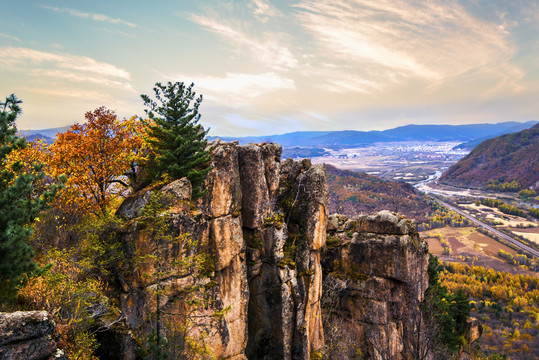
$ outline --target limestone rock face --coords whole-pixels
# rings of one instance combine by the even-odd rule
[[[138,193],[127,198],[125,200],[118,209],[116,213],[116,216],[126,219],[133,219],[140,216],[145,206],[150,202],[152,195],[158,194],[161,205],[173,212],[183,211],[188,209],[192,191],[191,185],[188,179],[184,178],[173,181],[159,189],[154,186],[147,187]]]
[[[166,314],[180,313],[187,307],[182,297],[186,288],[201,290],[194,295],[206,305],[197,309],[192,318],[212,320],[190,332],[191,336],[200,336],[214,357],[237,359],[309,359],[310,353],[324,346],[320,304],[322,285],[321,250],[324,246],[329,196],[325,178],[325,167],[305,161],[297,163],[287,159],[284,169],[280,159],[282,148],[278,144],[244,145],[217,141],[211,144],[212,168],[205,182],[206,193],[194,203],[190,200],[191,188],[187,179],[181,179],[159,188],[147,188],[125,200],[116,215],[130,220],[123,238],[123,247],[128,256],[128,265],[118,282],[122,284],[121,306],[129,329],[140,337],[155,328],[155,313],[160,310],[163,333],[171,338],[170,324],[179,320]],[[193,254],[205,254],[211,257],[212,271],[203,277],[192,278],[179,264]],[[157,192],[163,209],[155,218],[163,220],[167,233],[159,235],[143,215],[142,209]],[[126,349],[123,359],[133,358],[134,349]],[[186,252],[185,241],[192,249]]]
[[[62,352],[57,350],[54,336],[55,325],[50,315],[44,311],[31,311],[27,312],[0,313],[0,359],[13,359],[36,360],[49,359],[56,358],[60,359]]]
[[[251,144],[240,148],[240,176],[243,186],[242,214],[244,222],[244,235],[246,239],[250,295],[248,316],[249,330],[249,340],[247,348],[247,356],[252,359],[308,359],[311,352],[322,348],[324,344],[320,313],[321,280],[320,249],[325,242],[325,233],[329,197],[323,165],[311,166],[310,162],[297,163],[287,159],[283,165],[280,161],[281,147],[273,144],[255,145]]]
[[[427,246],[419,237],[412,222],[398,214],[387,211],[382,211],[374,215],[363,215],[355,219],[348,219],[341,215],[334,214],[329,217],[328,241],[322,264],[324,271],[324,296],[322,300],[325,305],[324,321],[325,333],[333,335],[326,339],[330,350],[337,344],[344,357],[358,347],[367,358],[380,359],[412,359],[411,349],[416,333],[421,326],[419,304],[423,297],[428,285],[427,271],[428,261]],[[338,334],[334,333],[337,327],[342,330]]]

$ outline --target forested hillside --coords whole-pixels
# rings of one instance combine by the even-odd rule
[[[537,188],[539,184],[539,123],[531,128],[515,133],[504,135],[484,141],[465,157],[459,161],[443,174],[439,181],[445,184],[458,186],[484,188],[488,186],[494,190],[503,190],[509,187],[514,191],[530,187]]]
[[[330,165],[327,165],[327,176],[330,193],[330,214],[335,212],[350,216],[354,216],[358,213],[370,213],[386,209],[400,213],[419,222],[425,221],[432,208],[431,202],[423,195],[417,191],[409,184],[402,182],[387,181],[375,176],[364,173],[338,169]]]

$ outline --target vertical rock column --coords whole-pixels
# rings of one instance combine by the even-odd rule
[[[324,346],[324,341],[320,302],[322,291],[321,249],[325,244],[329,202],[329,193],[326,180],[326,171],[324,163],[311,166],[310,161],[306,160],[299,163],[288,160],[282,165],[280,202],[287,213],[286,218],[289,228],[289,235],[295,242],[296,249],[295,253],[296,277],[297,287],[295,296],[296,302],[295,328],[292,354],[294,359],[307,359],[312,351],[316,351]],[[292,184],[291,189],[286,187]]]
[[[227,309],[218,330],[219,336],[213,336],[208,339],[213,355],[219,358],[245,359],[245,350],[247,343],[247,313],[249,293],[245,260],[245,243],[243,238],[241,208],[242,204],[242,191],[240,182],[237,143],[224,143],[219,142],[213,143],[212,156],[212,164],[213,168],[206,180],[206,186],[207,192],[199,206],[209,218],[210,231],[209,235],[210,247],[214,253],[216,274],[215,279],[217,283],[216,297],[220,300],[223,309]]]
[[[216,284],[194,296],[205,296],[206,306],[197,308],[193,322],[199,317],[202,322],[211,323],[210,327],[194,325],[189,335],[196,340],[202,340],[216,358],[245,359],[245,350],[247,343],[247,310],[249,294],[245,261],[245,243],[243,239],[241,212],[242,195],[239,174],[237,143],[212,143],[212,169],[205,181],[206,194],[193,206],[189,182],[185,179],[175,181],[159,189],[152,187],[143,190],[127,199],[118,212],[118,216],[131,220],[123,237],[123,244],[130,264],[150,256],[157,256],[161,263],[163,276],[150,264],[139,270],[134,265],[124,270],[124,278],[120,280],[122,284],[121,305],[128,329],[143,338],[152,328],[156,311],[156,286],[160,288],[160,308],[164,314],[180,314],[185,311],[182,293],[187,286]],[[179,239],[183,236],[196,243],[197,249],[211,255],[214,263],[214,272],[210,278],[194,278],[181,272],[181,266],[177,265],[184,255],[178,241],[169,241],[170,237]],[[163,201],[163,212],[167,213],[169,235],[163,239],[155,238],[148,233],[138,219],[142,209],[156,192],[161,192]],[[167,326],[181,321],[181,317],[163,316],[162,332],[168,337],[174,336],[173,331],[168,332]],[[135,357],[135,345],[131,344],[121,358],[130,359]],[[224,313],[222,317],[213,316],[216,311]],[[209,330],[207,335],[203,330]]]
[[[323,334],[320,315],[321,280],[320,249],[325,244],[325,231],[329,196],[325,179],[325,169],[322,165],[312,167],[307,160],[299,163],[288,160],[282,165],[280,161],[281,147],[275,144],[249,145],[238,147],[242,195],[242,215],[244,222],[244,235],[248,247],[247,256],[250,292],[249,311],[249,338],[247,354],[250,359],[308,359],[311,351],[323,347]]]

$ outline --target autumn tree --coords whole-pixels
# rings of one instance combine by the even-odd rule
[[[202,101],[202,96],[195,98],[197,94],[193,91],[194,83],[187,87],[183,82],[170,83],[163,85],[158,82],[154,86],[155,100],[146,95],[141,95],[145,105],[150,109],[145,111],[152,122],[146,122],[149,143],[153,149],[154,159],[149,163],[148,172],[151,178],[177,179],[185,176],[190,180],[193,190],[193,198],[200,197],[204,192],[202,188],[205,176],[209,172],[211,159],[210,154],[207,149],[206,130],[198,123],[200,119],[199,108]]]
[[[133,164],[136,160],[136,151],[141,145],[142,139],[137,132],[137,123],[134,118],[127,120],[119,120],[113,111],[101,107],[85,114],[86,124],[74,124],[67,132],[58,134],[55,142],[51,147],[52,155],[51,166],[55,175],[64,174],[68,176],[62,203],[67,206],[75,205],[86,211],[99,215],[105,215],[113,199],[128,188],[127,176],[123,176],[133,168]]]
[[[437,346],[433,350],[437,351],[442,350],[452,354],[456,353],[464,344],[462,342],[467,320],[470,316],[470,310],[469,299],[462,291],[458,291],[452,294],[448,290],[441,282],[439,276],[439,261],[435,256],[430,255],[428,267],[429,285],[425,295],[425,300],[422,304],[425,322],[428,328],[432,328],[436,329],[436,333],[432,343]]]
[[[41,163],[31,163],[31,171],[25,171],[25,165],[20,161],[9,161],[9,155],[15,151],[28,147],[25,139],[17,136],[15,122],[17,116],[21,111],[19,105],[22,101],[18,100],[16,96],[12,94],[4,102],[0,102],[0,299],[10,297],[13,293],[14,287],[19,284],[23,275],[38,269],[33,260],[33,249],[27,244],[32,231],[30,224],[54,194],[55,188],[38,190],[35,185],[38,180],[44,178],[41,169]]]

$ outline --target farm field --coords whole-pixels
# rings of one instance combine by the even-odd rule
[[[498,271],[508,272],[514,274],[535,274],[537,273],[509,264],[496,256],[501,250],[514,256],[518,253],[513,249],[479,232],[474,227],[445,227],[436,229],[420,232],[421,236],[426,240],[429,246],[429,252],[437,256],[443,261],[452,261],[473,266],[482,266]]]
[[[477,205],[473,203],[471,204],[458,204],[466,212],[472,215],[478,216],[488,219],[486,220],[502,223],[496,226],[503,227],[509,227],[516,228],[517,226],[530,227],[538,227],[538,223],[518,216],[506,214],[502,212],[498,209],[483,205]],[[539,228],[538,231],[539,234]]]
[[[539,226],[536,226],[532,228],[517,228],[511,227],[510,230],[517,235],[521,236],[539,245]]]

